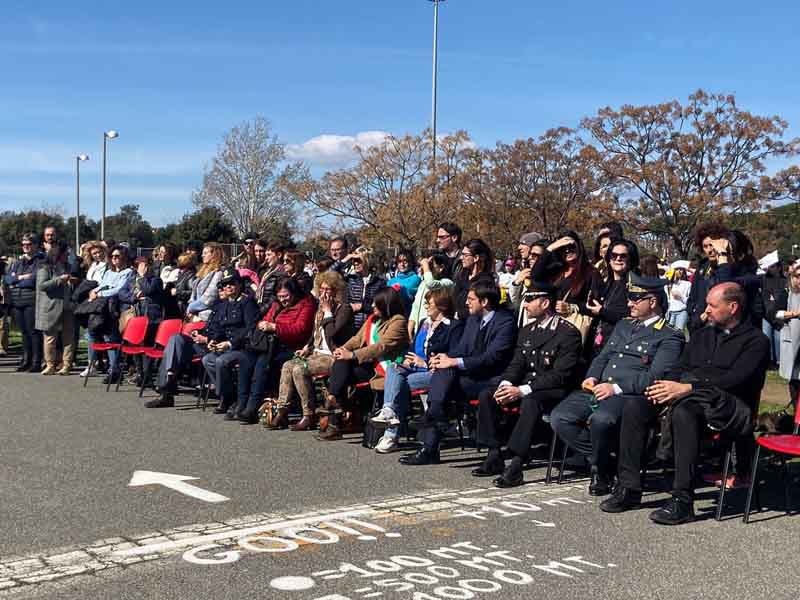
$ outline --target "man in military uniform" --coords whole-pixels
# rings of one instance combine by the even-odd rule
[[[530,323],[519,332],[514,358],[502,375],[502,380],[496,389],[488,388],[479,394],[478,441],[489,449],[487,458],[482,465],[471,472],[474,477],[500,476],[493,481],[498,488],[513,487],[523,484],[522,466],[527,459],[535,426],[542,413],[548,411],[567,394],[575,379],[582,345],[579,329],[554,313],[557,289],[552,284],[533,282],[523,297],[523,306]],[[501,455],[501,445],[497,435],[497,423],[504,406],[520,405],[519,417],[507,445],[512,458],[507,469]]]
[[[618,439],[618,427],[627,397],[643,397],[646,388],[677,365],[684,342],[684,336],[668,325],[663,316],[666,299],[663,280],[632,275],[628,288],[628,303],[630,318],[618,322],[602,351],[593,361],[582,384],[582,391],[572,393],[551,412],[551,425],[558,436],[573,449],[589,458],[591,469],[590,495],[600,496],[611,492],[611,481],[609,463],[610,452]]]

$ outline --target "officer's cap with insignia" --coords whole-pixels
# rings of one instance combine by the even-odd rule
[[[221,288],[227,285],[232,283],[237,284],[241,283],[241,277],[237,269],[230,267],[223,270],[221,279],[218,284],[218,288]]]
[[[553,301],[557,296],[558,288],[555,286],[547,282],[540,282],[534,281],[527,288],[523,296],[525,303],[540,297],[548,297]]]
[[[666,302],[665,286],[670,282],[663,279],[655,277],[647,277],[639,275],[635,273],[631,273],[629,279],[627,289],[627,295],[628,299],[635,302],[649,296],[654,296],[659,299],[660,306],[664,309]]]

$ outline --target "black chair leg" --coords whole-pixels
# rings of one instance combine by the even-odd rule
[[[115,388],[115,393],[119,391],[120,387],[123,377],[123,372],[120,368],[120,374],[117,380]],[[125,373],[127,374],[128,371],[126,367]],[[125,356],[124,354],[119,358],[123,358]]]
[[[207,373],[201,365],[202,371],[202,375],[196,398],[196,408],[200,408],[202,399],[203,391],[206,381]]]
[[[565,469],[566,457],[567,457],[568,445],[565,443],[563,443],[563,448],[559,470],[559,475],[557,483],[560,485],[562,484]]]
[[[87,387],[88,380],[92,373],[96,360],[90,360],[90,361],[87,367],[87,373],[84,379],[83,383],[83,387]]]
[[[553,465],[555,453],[556,446],[558,438],[556,432],[553,430],[552,434],[549,451],[549,455],[547,468],[545,480],[545,485],[550,485],[551,483]]]
[[[784,487],[784,494],[785,510],[787,515],[791,513],[790,502],[789,476],[788,465],[785,456],[781,456],[782,470],[782,476]]]
[[[752,466],[750,486],[748,491],[743,520],[744,523],[749,523],[749,519],[751,508],[751,504],[754,488],[758,487],[757,477],[758,465],[760,453],[760,446],[757,444]],[[760,511],[760,497],[758,503]]]
[[[721,521],[724,505],[724,501],[728,477],[731,459],[732,449],[732,445],[729,445],[726,450],[724,457],[723,466],[722,478],[718,500],[718,504],[716,514],[716,520]]]

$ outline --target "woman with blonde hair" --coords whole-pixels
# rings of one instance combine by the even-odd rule
[[[86,273],[85,279],[89,281],[94,281],[99,284],[105,272],[109,267],[106,256],[106,248],[100,241],[91,241],[81,245],[81,255],[83,262],[83,268]]]
[[[314,287],[315,296],[320,300],[315,316],[312,337],[306,345],[295,353],[295,357],[283,364],[279,386],[278,407],[288,412],[288,408],[295,396],[299,397],[303,415],[301,420],[290,427],[293,431],[305,431],[313,426],[315,410],[314,401],[315,395],[313,381],[314,376],[329,372],[334,361],[333,352],[341,345],[351,338],[354,333],[352,309],[346,301],[346,284],[341,275],[335,271],[330,270],[317,275]]]
[[[197,272],[195,281],[186,311],[198,320],[207,321],[210,315],[212,307],[218,299],[218,284],[222,275],[222,268],[225,262],[225,256],[222,246],[214,242],[208,242],[203,248],[201,256],[203,262]]]
[[[369,248],[361,246],[345,258],[343,262],[350,264],[352,270],[345,278],[347,285],[347,301],[353,311],[355,328],[359,329],[373,312],[373,299],[380,290],[386,287],[386,280],[381,276],[374,273],[373,254]]]

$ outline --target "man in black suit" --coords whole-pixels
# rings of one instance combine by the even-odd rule
[[[414,454],[401,457],[400,463],[410,465],[434,464],[439,462],[439,444],[443,433],[447,428],[446,403],[452,397],[477,398],[482,390],[489,388],[494,390],[500,382],[500,376],[513,355],[516,332],[515,316],[507,310],[498,310],[500,293],[496,286],[477,283],[470,287],[467,296],[467,305],[469,313],[460,342],[449,354],[433,354],[428,364],[434,371],[428,398],[428,408],[419,437],[424,446]]]
[[[557,288],[551,284],[533,282],[523,296],[523,306],[530,323],[520,330],[513,360],[502,375],[502,380],[496,390],[487,387],[479,394],[478,442],[488,447],[488,456],[482,465],[471,472],[474,477],[501,476],[493,481],[498,488],[513,487],[523,484],[522,466],[527,459],[535,426],[542,413],[549,410],[567,395],[575,379],[582,345],[581,334],[575,326],[555,314]],[[497,425],[503,406],[520,405],[519,417],[506,447],[513,456],[507,469],[501,455],[501,444],[497,434]]]
[[[656,381],[644,392],[652,406],[648,409],[643,402],[632,406],[624,413],[622,445],[637,444],[644,421],[666,407],[661,429],[660,456],[672,454],[675,468],[672,496],[662,507],[651,513],[650,519],[659,524],[676,525],[694,520],[694,489],[701,436],[707,430],[719,432],[722,437],[749,444],[737,444],[737,469],[740,476],[747,475],[753,453],[752,415],[756,413],[770,358],[770,345],[767,337],[752,325],[747,313],[747,295],[744,288],[732,281],[715,285],[707,295],[705,312],[707,325],[693,333],[681,356],[679,364],[665,379]],[[641,492],[637,492],[639,463],[635,462],[642,452],[621,454],[620,483],[612,496],[599,506],[606,512],[620,512],[639,506]],[[628,433],[629,425],[636,425],[636,431]],[[637,475],[624,477],[624,471]]]

